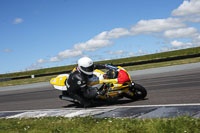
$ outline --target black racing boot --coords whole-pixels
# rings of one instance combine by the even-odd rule
[[[80,105],[84,107],[85,108],[86,108],[91,106],[91,102],[89,100],[78,95],[74,95],[73,98],[77,99],[79,101]]]

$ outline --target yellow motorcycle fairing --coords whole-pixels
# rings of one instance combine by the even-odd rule
[[[52,78],[50,82],[52,85],[65,86],[65,82],[67,78],[68,77],[55,77],[57,78]]]
[[[68,78],[70,76],[67,74],[61,74],[62,75],[58,75],[56,78],[52,78],[50,81],[50,82],[54,87],[55,88],[59,90],[67,90],[67,88],[65,82]]]

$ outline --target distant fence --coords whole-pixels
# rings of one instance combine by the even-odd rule
[[[169,61],[179,60],[183,59],[187,59],[196,57],[200,57],[200,53],[197,54],[189,55],[178,56],[174,57],[170,57],[158,59],[149,60],[145,61],[141,61],[128,63],[117,64],[113,64],[116,66],[120,66],[124,67],[129,66],[140,65],[152,63],[157,63]],[[36,77],[49,76],[58,74],[69,73],[72,71],[70,70],[68,71],[64,71],[51,73],[43,74],[36,75],[24,76],[20,77],[4,78],[0,78],[0,82],[5,81],[15,80],[20,79],[35,78]]]

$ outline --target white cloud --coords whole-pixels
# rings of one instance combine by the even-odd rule
[[[187,27],[189,28],[184,28],[176,29],[168,30],[164,32],[164,37],[169,38],[190,38],[196,36],[197,32],[198,32],[196,28],[192,27]]]
[[[25,71],[29,71],[33,70],[42,69],[43,67],[42,66],[37,64],[38,63],[33,63],[31,66],[26,68]]]
[[[134,56],[135,55],[134,52],[129,52],[128,55],[130,56]]]
[[[40,59],[36,62],[39,64],[45,63],[47,61],[43,59]]]
[[[148,52],[140,49],[139,51],[138,49],[138,54],[140,55],[144,55],[148,54]]]
[[[192,43],[186,43],[175,40],[170,43],[172,46],[173,47],[179,48],[180,47],[191,47],[192,45]]]
[[[122,28],[116,28],[114,29],[110,30],[112,31],[106,31],[102,32],[93,38],[95,40],[103,40],[116,39],[121,37],[130,35],[130,33],[128,29]]]
[[[166,52],[171,50],[171,48],[167,47],[162,47],[160,51],[162,52]]]
[[[106,40],[91,38],[93,39],[91,39],[84,43],[78,43],[74,45],[74,49],[76,50],[87,51],[95,51],[99,49],[100,48],[101,48],[112,45],[113,44],[110,40]]]
[[[95,51],[101,48],[107,47],[108,46],[113,45],[113,42],[109,39],[113,39],[120,38],[120,37],[130,35],[129,31],[127,29],[123,28],[115,28],[110,31],[106,31],[102,32],[89,40],[87,42],[79,43],[75,44],[74,47],[75,50],[79,50],[77,49],[84,51]]]
[[[13,22],[13,24],[19,24],[23,22],[24,20],[21,18],[16,18]]]
[[[196,39],[200,41],[200,33],[196,38]]]
[[[55,62],[62,61],[57,57],[52,57],[51,59],[50,57],[50,62]]]
[[[131,28],[132,35],[143,34],[147,34],[155,32],[164,32],[162,31],[171,29],[184,27],[187,25],[185,24],[184,24],[182,20],[177,18],[169,18],[165,19],[160,19],[144,20],[140,20],[136,25]]]
[[[82,51],[80,50],[66,50],[58,53],[59,58],[64,59],[72,57],[74,57],[82,55]]]
[[[25,69],[25,71],[35,70],[38,69],[42,69],[42,67],[43,69],[42,64],[47,63],[47,61],[43,59],[38,59],[36,63],[34,63],[30,66]]]
[[[108,33],[108,37],[111,39],[116,38],[114,39],[119,38],[121,38],[119,37],[130,35],[130,33],[127,29],[123,28],[116,28],[114,29],[109,32]]]
[[[200,34],[197,35],[197,36],[193,38],[192,43],[195,45],[200,46]]]
[[[62,60],[65,59],[75,57],[80,56],[84,53],[80,50],[64,50],[66,51],[59,52],[57,56],[50,58],[50,61],[53,62],[57,62]]]
[[[200,13],[200,0],[190,0],[192,1],[185,0],[178,8],[172,11],[172,15],[175,16],[182,16],[195,15],[193,14],[199,15]]]
[[[12,49],[4,49],[3,52],[5,53],[9,53],[13,51]]]
[[[114,55],[120,55],[126,53],[122,50],[118,50],[120,51],[114,51],[116,52],[110,51],[109,54]]]
[[[96,40],[108,40],[108,31],[104,31],[94,37],[93,39]]]
[[[199,23],[200,21],[200,16],[189,16],[191,17],[186,17],[186,21],[194,22],[195,23]]]

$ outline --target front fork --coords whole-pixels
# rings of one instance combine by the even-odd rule
[[[135,83],[133,81],[129,84],[129,88],[132,90],[134,87]]]
[[[127,93],[128,95],[133,96],[134,96],[134,87],[135,83],[133,82],[132,81],[129,85],[129,91]]]

